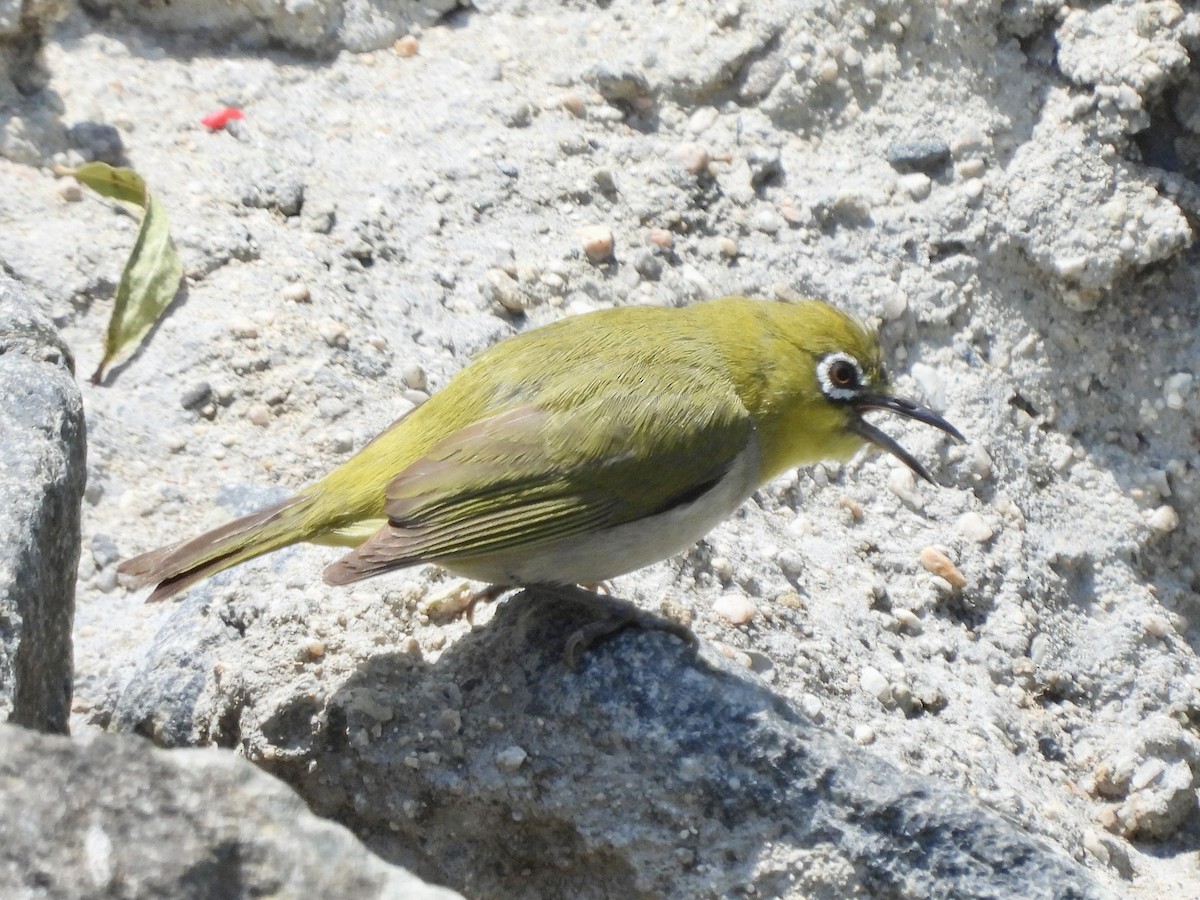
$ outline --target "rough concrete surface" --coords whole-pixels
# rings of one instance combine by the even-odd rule
[[[652,892],[672,866],[721,869],[782,896],[918,896],[857,868],[840,835],[799,850],[793,817],[774,835],[738,830],[682,793],[676,809],[694,822],[667,855],[661,835],[621,811],[638,784],[580,795],[554,779],[577,769],[545,758],[580,731],[494,712],[498,735],[520,723],[519,743],[486,742],[482,707],[455,711],[454,694],[501,702],[474,684],[522,663],[488,664],[519,610],[520,598],[469,625],[430,619],[423,604],[456,583],[430,568],[340,589],[323,586],[319,570],[337,551],[298,547],[229,572],[168,606],[145,607],[116,581],[115,561],[264,504],[328,470],[501,336],[587,309],[631,303],[680,304],[723,293],[818,294],[879,324],[901,389],[932,404],[972,439],[962,448],[895,420],[880,423],[933,468],[941,487],[922,485],[886,456],[812,468],[780,478],[689,553],[614,582],[614,593],[692,625],[706,652],[724,655],[787,710],[881,763],[942,783],[998,812],[1032,839],[1074,859],[1100,888],[1121,897],[1200,896],[1200,572],[1196,571],[1200,361],[1200,13],[1178,2],[777,2],[560,4],[533,0],[460,9],[397,43],[354,43],[326,29],[322,51],[284,39],[288,3],[218,39],[97,2],[46,29],[44,89],[6,92],[0,124],[0,261],[45,301],[85,373],[98,361],[115,283],[137,223],[54,176],[48,166],[109,153],[115,126],[127,157],[165,203],[188,273],[187,288],[142,353],[85,395],[90,441],[76,631],[75,729],[135,729],[165,744],[226,743],[289,779],[318,810],[349,823],[390,860],[417,865],[471,896],[502,896],[521,860],[596,868]],[[442,861],[449,836],[506,820],[446,797],[493,798],[506,790],[541,812],[508,870]],[[621,637],[574,680],[547,661],[512,689],[573,692],[585,723],[611,714],[589,686],[605,666],[650,664],[630,648],[671,651],[669,639]],[[612,729],[603,774],[645,771],[644,746],[620,738],[653,730],[657,709],[635,706],[636,729]],[[696,669],[661,662],[672,703],[687,695]],[[198,119],[229,104],[247,117],[212,133]],[[766,759],[753,727],[733,758]],[[678,735],[663,734],[661,766],[679,766]]]

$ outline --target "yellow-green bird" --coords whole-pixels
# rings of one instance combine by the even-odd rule
[[[323,571],[327,583],[342,584],[417,564],[434,562],[459,575],[499,586],[595,584],[674,555],[696,542],[774,476],[792,467],[825,459],[847,459],[868,442],[891,452],[927,481],[931,476],[899,443],[862,418],[865,411],[886,410],[930,425],[961,441],[959,432],[935,412],[891,394],[877,337],[849,316],[817,300],[789,303],[728,297],[683,308],[617,308],[576,316],[503,340],[484,352],[425,403],[398,420],[344,464],[286,500],[194,538],[129,559],[119,569],[141,584],[157,584],[149,599],[162,600],[219,571],[300,541],[354,547]]]

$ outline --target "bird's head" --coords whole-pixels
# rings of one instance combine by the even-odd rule
[[[768,468],[777,470],[823,458],[847,458],[868,442],[894,455],[922,479],[934,481],[925,467],[893,438],[863,416],[869,412],[885,411],[932,426],[962,442],[966,438],[939,413],[894,393],[883,362],[878,335],[856,319],[818,300],[792,304],[770,303],[762,310],[770,321],[770,343],[774,345],[769,355],[779,362],[767,379],[773,387],[763,405],[773,410],[773,439],[768,441]],[[780,344],[787,345],[787,352],[779,352]]]

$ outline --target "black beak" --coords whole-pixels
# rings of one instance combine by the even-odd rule
[[[888,395],[867,395],[853,402],[857,411],[886,410],[934,427],[946,433],[959,442],[967,441],[962,434],[941,416],[929,409],[905,398]],[[935,483],[928,471],[892,437],[860,417],[854,417],[850,423],[850,429],[868,441],[894,455],[924,480]]]

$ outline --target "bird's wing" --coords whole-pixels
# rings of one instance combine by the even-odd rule
[[[754,425],[736,393],[710,389],[701,401],[694,390],[681,389],[570,403],[565,411],[526,405],[487,417],[454,433],[396,476],[387,488],[387,525],[356,550],[326,569],[326,579],[336,584],[428,560],[476,556],[541,545],[566,537],[598,531],[661,513],[697,499],[721,479],[750,440]]]

